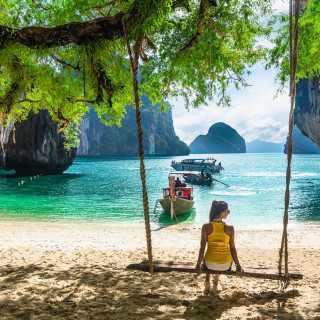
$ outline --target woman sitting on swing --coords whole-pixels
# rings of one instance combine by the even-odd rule
[[[212,270],[223,271],[231,269],[232,261],[234,261],[236,268],[236,275],[242,277],[244,273],[244,271],[241,266],[238,259],[234,239],[234,230],[233,226],[227,225],[222,220],[227,218],[230,213],[227,202],[222,201],[213,201],[210,212],[209,219],[210,223],[202,225],[201,243],[198,260],[196,267],[197,274],[201,275],[201,264],[204,257],[204,262],[207,268]],[[205,290],[206,293],[210,291],[210,274],[206,273]],[[213,284],[215,289],[217,289],[220,274],[214,274]],[[207,244],[207,250],[204,256],[204,252]]]

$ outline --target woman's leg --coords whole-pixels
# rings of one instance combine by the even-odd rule
[[[214,276],[213,283],[217,285],[219,281],[220,274],[214,274]]]
[[[205,285],[204,293],[209,293],[210,289],[210,274],[208,273],[206,273],[206,278],[204,286]]]

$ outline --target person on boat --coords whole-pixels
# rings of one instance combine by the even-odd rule
[[[232,262],[234,262],[236,267],[236,275],[242,277],[244,272],[239,262],[235,245],[234,227],[225,223],[222,220],[227,218],[230,213],[227,202],[221,201],[214,201],[212,203],[209,218],[210,223],[202,225],[201,238],[201,242],[196,269],[197,275],[201,275],[201,264],[203,261],[207,268],[213,270],[225,271],[231,269]],[[205,283],[205,293],[210,292],[210,274],[207,273]],[[220,274],[214,274],[213,283],[214,288],[217,289]],[[207,250],[205,254],[204,253],[207,244]]]
[[[182,187],[182,184],[178,176],[177,179],[175,181],[175,187]]]

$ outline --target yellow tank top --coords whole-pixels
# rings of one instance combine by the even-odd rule
[[[225,224],[224,222],[216,223],[218,222],[211,222],[213,227],[213,231],[208,237],[207,246],[207,250],[205,256],[205,260],[212,263],[228,263],[232,261],[232,257],[231,252],[229,246],[229,241],[230,237],[224,232],[224,228]]]

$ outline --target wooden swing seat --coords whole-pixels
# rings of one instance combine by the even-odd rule
[[[178,272],[195,273],[195,264],[191,262],[184,262],[164,261],[158,260],[153,262],[154,272]],[[265,279],[274,280],[279,280],[279,274],[277,268],[270,268],[258,267],[254,268],[245,266],[244,269],[245,270],[244,277],[248,277]],[[203,263],[201,267],[203,273],[216,274],[222,274],[226,275],[235,276],[236,274],[234,264],[230,270],[226,271],[216,271],[207,269]],[[145,260],[140,263],[136,264],[131,264],[127,266],[128,269],[137,270],[147,272],[149,272],[149,260]],[[289,276],[291,280],[299,280],[303,278],[303,275],[296,270],[289,270]]]

